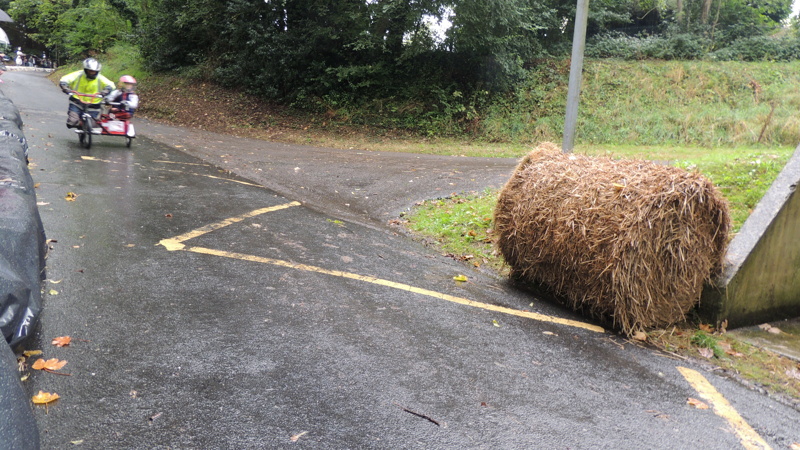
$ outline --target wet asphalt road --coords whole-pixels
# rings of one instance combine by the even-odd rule
[[[739,448],[748,440],[781,449],[800,441],[800,412],[688,361],[678,360],[629,343],[566,310],[446,258],[392,233],[382,223],[421,191],[389,194],[408,172],[443,191],[478,188],[497,181],[464,175],[441,161],[385,164],[373,169],[350,168],[370,195],[385,196],[382,207],[373,208],[363,192],[324,192],[334,180],[313,179],[313,173],[337,174],[333,160],[350,161],[352,153],[253,142],[142,123],[132,149],[126,149],[122,138],[98,137],[89,153],[78,146],[77,137],[64,127],[66,97],[39,73],[8,72],[0,88],[22,111],[42,218],[51,244],[41,328],[29,347],[44,349],[44,357],[68,360],[65,377],[36,371],[25,384],[29,392],[57,392],[61,400],[36,410],[43,448],[382,448],[416,449],[505,448]],[[703,398],[694,375],[682,375],[683,367],[708,381],[718,394]],[[74,338],[71,346],[57,349],[49,341],[64,334]],[[738,428],[723,416],[731,410],[752,428]],[[687,404],[687,397],[700,399],[713,407],[699,410]],[[366,154],[357,159],[384,160],[395,156]],[[258,180],[257,172],[280,173],[268,181]],[[217,161],[240,174],[244,179],[209,163]],[[455,284],[453,275],[468,274],[468,283]],[[303,175],[303,184],[290,184],[292,175]],[[500,161],[496,174],[514,165]],[[74,203],[64,200],[68,191],[78,195]],[[549,317],[577,321],[567,324],[552,322]],[[530,318],[522,310],[548,316]],[[339,176],[342,186],[355,178]]]

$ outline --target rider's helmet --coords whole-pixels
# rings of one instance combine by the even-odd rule
[[[88,78],[92,80],[96,78],[99,73],[101,69],[101,65],[96,59],[92,58],[86,58],[83,63],[84,72]]]
[[[119,79],[119,83],[118,85],[120,89],[126,92],[132,92],[135,90],[137,82],[133,76],[128,75],[124,75]]]

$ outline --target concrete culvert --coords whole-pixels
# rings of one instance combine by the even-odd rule
[[[710,181],[699,174],[646,161],[613,159],[561,153],[555,144],[544,143],[523,158],[500,193],[494,214],[496,245],[511,270],[511,276],[547,289],[572,308],[599,319],[608,321],[628,335],[643,329],[664,326],[681,321],[699,300],[704,283],[721,272],[731,224],[727,203]]]

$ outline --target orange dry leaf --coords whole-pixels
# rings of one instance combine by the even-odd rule
[[[59,361],[56,357],[45,361],[42,357],[36,361],[34,363],[31,367],[36,370],[49,370],[54,371],[59,370],[67,364],[67,360]]]
[[[688,398],[687,401],[688,404],[693,406],[698,409],[708,409],[709,407],[708,405],[699,400],[692,398]]]
[[[52,344],[58,347],[62,347],[67,346],[69,345],[71,341],[71,337],[67,336],[63,336],[61,337],[57,337],[53,339]]]
[[[75,201],[78,195],[73,192],[68,192],[65,197],[65,200],[68,201]]]
[[[714,332],[714,328],[709,324],[700,324],[698,328],[703,331],[708,333],[712,333]]]
[[[56,400],[61,397],[56,393],[50,393],[44,392],[40,390],[38,394],[34,395],[32,398],[33,403],[38,404],[46,404],[52,402]]]
[[[27,350],[22,352],[25,357],[27,357],[44,354],[43,353],[41,350]]]

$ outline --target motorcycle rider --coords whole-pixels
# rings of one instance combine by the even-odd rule
[[[114,88],[113,82],[104,76],[100,74],[101,65],[95,58],[88,58],[83,61],[83,70],[79,70],[65,75],[61,78],[59,84],[63,92],[70,94],[70,102],[68,111],[67,128],[75,128],[79,126],[82,109],[78,105],[82,103],[87,103],[90,109],[89,114],[96,119],[100,111],[102,97],[78,97],[72,94],[78,93],[85,94],[100,94],[104,96],[111,92]],[[98,131],[96,123],[92,123],[92,128]]]
[[[135,91],[137,83],[136,79],[132,76],[128,75],[124,75],[119,79],[118,88],[113,91],[105,97],[106,102],[120,103],[119,107],[113,107],[110,112],[118,119],[128,119],[133,117],[134,111],[138,108],[139,98]]]

